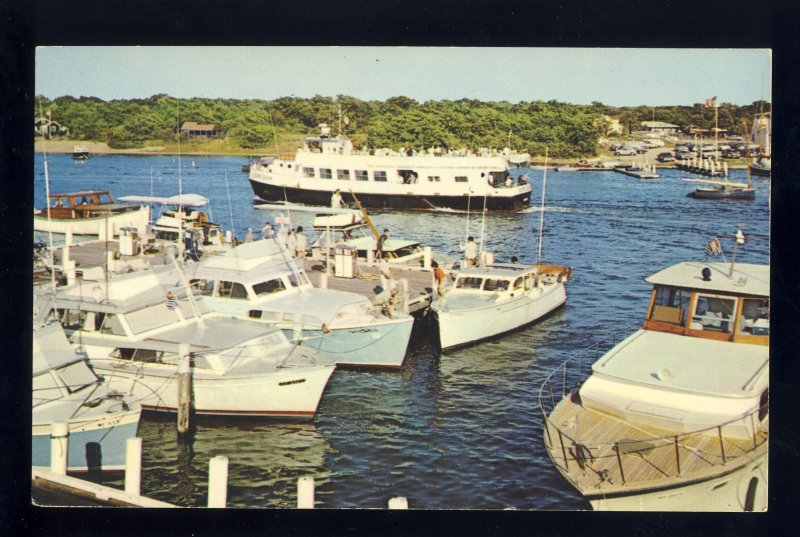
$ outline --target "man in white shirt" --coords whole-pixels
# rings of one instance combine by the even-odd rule
[[[466,245],[462,245],[461,248],[465,253],[466,263],[467,266],[477,266],[478,249],[473,236],[469,236]]]

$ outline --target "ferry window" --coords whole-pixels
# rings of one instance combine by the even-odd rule
[[[769,316],[769,298],[745,298],[743,302],[742,310],[740,314],[738,332],[749,335],[769,335],[770,327]]]
[[[468,182],[468,177],[466,176],[455,176],[455,182]]]
[[[667,287],[656,287],[656,295],[652,310],[649,317],[650,320],[670,323],[685,326],[688,315],[687,312],[689,305],[691,293],[689,291]]]
[[[368,172],[365,170],[355,170],[355,179],[359,181],[368,181]]]
[[[373,174],[374,181],[379,182],[386,182],[387,180],[387,175],[386,171],[374,171]]]
[[[508,289],[510,281],[506,280],[486,279],[484,286],[484,290],[489,291],[505,291]]]
[[[456,284],[456,288],[475,289],[480,289],[483,283],[483,279],[479,277],[462,277],[457,280]]]
[[[268,294],[277,293],[285,290],[286,288],[284,284],[281,279],[274,279],[269,281],[258,283],[253,285],[253,289],[257,296]]]
[[[734,299],[715,296],[698,294],[696,306],[692,318],[691,328],[698,330],[706,330],[725,333],[729,333],[733,330],[734,313],[736,303]]]
[[[320,170],[320,177],[323,179],[332,179],[332,169],[322,168]]]
[[[431,182],[440,182],[441,180],[440,176],[428,176],[428,181]]]
[[[306,177],[310,178],[314,178],[315,177],[314,168],[308,167],[303,167],[303,175]]]
[[[246,299],[247,297],[247,292],[243,285],[235,282],[221,281],[219,283],[219,287],[216,296],[227,298]]]
[[[340,180],[350,180],[350,174],[349,170],[343,170],[339,169],[338,171],[337,169],[337,179]]]

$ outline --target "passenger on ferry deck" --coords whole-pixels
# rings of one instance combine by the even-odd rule
[[[331,198],[331,207],[337,209],[341,207],[343,200],[339,189],[336,189],[333,194]]]

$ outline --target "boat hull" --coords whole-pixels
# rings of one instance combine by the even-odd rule
[[[765,443],[763,453],[747,463],[731,471],[721,471],[719,475],[708,479],[650,491],[640,490],[627,494],[587,497],[593,509],[601,511],[676,511],[721,512],[762,511],[767,510],[768,500],[768,455]]]
[[[755,199],[755,191],[751,189],[744,190],[732,189],[696,189],[692,194],[694,198],[701,199],[726,199],[747,200],[751,200]]]
[[[324,389],[334,369],[334,364],[293,368],[282,368],[272,372],[216,376],[195,374],[192,379],[192,402],[196,415],[228,415],[304,419],[309,419],[315,415]],[[112,387],[127,394],[134,400],[140,402],[145,410],[164,412],[178,412],[178,380],[176,366],[165,364],[145,364],[109,358],[89,360],[95,371],[109,380]]]
[[[69,422],[68,456],[67,463],[69,472],[83,472],[91,470],[110,471],[124,470],[127,438],[136,437],[141,410],[137,405],[136,409],[125,412],[117,412],[95,419]],[[32,466],[49,468],[51,463],[51,432],[52,424],[33,424],[32,429]]]
[[[347,328],[332,328],[327,334],[320,330],[303,330],[303,345],[310,346],[336,361],[337,365],[372,367],[399,368],[403,363],[413,327],[413,317],[387,323]],[[294,334],[291,329],[283,329],[288,339],[292,339]]]
[[[466,309],[443,309],[433,306],[438,320],[441,351],[447,351],[501,335],[519,329],[540,319],[561,306],[566,302],[566,289],[564,283],[558,282],[542,290],[541,294],[527,293],[519,297],[503,302],[482,307]]]
[[[99,236],[105,233],[109,237],[118,235],[121,228],[126,227],[136,228],[141,234],[145,231],[149,221],[149,207],[140,207],[133,210],[104,216],[85,218],[65,219],[47,218],[47,211],[43,210],[41,214],[34,215],[34,230],[41,232],[51,232],[61,234],[66,234],[68,229],[75,235],[92,235]]]
[[[473,210],[483,205],[483,197],[479,200],[466,195],[434,195],[356,192],[359,202],[365,207],[373,209],[432,210],[442,209],[459,210]],[[331,192],[327,191],[268,184],[251,178],[250,183],[256,196],[262,200],[270,202],[286,202],[320,206],[330,205]],[[486,210],[515,212],[530,207],[530,190],[506,196],[497,195],[486,197]]]
[[[755,166],[751,166],[750,169],[751,174],[763,177],[771,177],[771,168],[761,167]]]

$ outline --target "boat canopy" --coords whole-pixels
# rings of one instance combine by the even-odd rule
[[[120,201],[130,203],[159,203],[167,205],[175,205],[195,207],[200,207],[208,204],[209,200],[203,196],[196,194],[180,194],[169,197],[147,196],[138,196],[134,195],[128,196],[124,196],[117,199]]]

